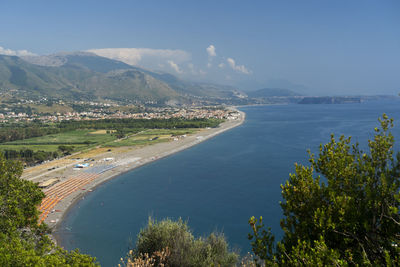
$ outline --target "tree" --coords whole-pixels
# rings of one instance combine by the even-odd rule
[[[223,235],[211,233],[207,238],[195,238],[186,223],[181,220],[175,221],[167,219],[157,222],[150,218],[147,227],[141,230],[138,236],[134,253],[129,255],[131,263],[144,255],[153,255],[165,251],[169,252],[165,260],[167,266],[222,266],[234,266],[238,259],[238,254],[228,251],[228,245]],[[159,266],[157,261],[154,266]]]
[[[119,139],[123,138],[127,135],[125,133],[122,129],[117,129],[115,133],[115,136]]]
[[[44,241],[43,239],[39,242],[32,240],[39,238],[33,234],[29,239],[25,236],[21,237],[18,233],[13,234],[9,235],[0,234],[0,266],[4,267],[33,266],[99,266],[93,261],[96,259],[84,254],[80,254],[78,250],[68,251],[55,246],[48,240]]]
[[[60,145],[59,147],[58,145],[58,150],[59,150],[65,155],[70,155],[74,149],[74,146],[72,146]]]
[[[0,232],[5,233],[26,227],[30,227],[37,228],[38,212],[36,206],[38,206],[44,196],[43,192],[38,188],[36,184],[26,180],[20,179],[22,172],[22,166],[19,162],[7,161],[0,152]]]
[[[0,152],[0,266],[97,266],[95,259],[87,255],[81,254],[77,251],[68,252],[53,244],[47,235],[50,232],[45,224],[38,224],[38,212],[37,207],[41,202],[44,195],[38,186],[33,182],[21,179],[22,170],[22,166],[20,162],[6,160]]]
[[[270,265],[334,265],[338,266],[347,265],[400,265],[400,216],[399,212],[400,200],[400,154],[393,155],[394,138],[390,131],[393,126],[393,120],[384,115],[380,120],[381,128],[375,128],[375,137],[368,142],[369,154],[361,150],[358,144],[351,144],[351,137],[347,138],[341,136],[337,141],[332,134],[329,143],[320,147],[318,157],[310,153],[310,166],[295,165],[295,173],[290,175],[289,180],[281,187],[284,200],[281,204],[284,216],[280,223],[284,233],[283,239],[275,245],[270,229],[265,230],[261,217],[258,221],[253,216],[249,221],[253,231],[249,236],[253,251],[259,260],[259,264],[264,263]]]

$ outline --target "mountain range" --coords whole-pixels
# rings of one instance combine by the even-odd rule
[[[162,104],[189,104],[199,102],[220,102],[224,100],[232,100],[239,99],[243,96],[237,89],[228,86],[184,81],[170,74],[147,70],[126,64],[119,61],[110,59],[86,52],[76,52],[74,53],[62,53],[46,56],[31,56],[21,57],[0,55],[0,90],[5,91],[16,90],[22,95],[27,95],[31,97],[46,97],[75,100],[102,100],[106,99],[133,102],[156,102]]]

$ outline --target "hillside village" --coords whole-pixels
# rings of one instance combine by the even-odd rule
[[[38,100],[20,99],[14,103],[10,102],[0,105],[0,122],[4,123],[11,122],[24,122],[39,121],[45,123],[73,120],[77,121],[84,120],[113,119],[168,119],[172,118],[195,119],[233,119],[238,117],[238,112],[222,107],[192,107],[188,108],[180,107],[150,107],[127,105],[122,105],[112,102],[75,101],[67,103],[61,100],[54,101],[43,98]],[[53,112],[46,112],[46,107],[56,110]]]
[[[212,118],[217,119],[236,119],[239,115],[237,112],[229,110],[219,109],[196,108],[190,109],[174,109],[164,108],[166,109],[155,110],[152,112],[133,113],[117,111],[116,113],[111,114],[96,110],[86,112],[68,112],[64,114],[58,113],[54,115],[45,115],[33,114],[29,115],[26,113],[7,112],[6,114],[0,113],[0,122],[4,123],[7,122],[28,122],[38,120],[44,123],[65,121],[72,120],[78,121],[83,120],[110,119],[125,119],[129,118],[138,119],[168,119],[172,118],[195,119],[208,119]]]

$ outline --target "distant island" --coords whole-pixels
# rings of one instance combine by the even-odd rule
[[[350,97],[332,96],[326,96],[322,97],[305,97],[297,103],[302,104],[338,104],[357,103],[361,103],[362,101],[361,97]]]

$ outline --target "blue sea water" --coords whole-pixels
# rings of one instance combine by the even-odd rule
[[[213,231],[222,231],[233,248],[240,249],[243,254],[251,249],[246,236],[249,232],[248,219],[252,216],[263,216],[265,224],[271,227],[278,240],[281,236],[279,222],[282,217],[282,212],[278,202],[282,200],[280,187],[288,178],[289,173],[294,171],[294,162],[308,164],[307,148],[317,153],[319,144],[329,142],[330,134],[351,136],[365,148],[367,140],[373,136],[373,130],[378,124],[378,118],[384,113],[395,119],[394,137],[400,142],[400,101],[371,101],[359,104],[329,105],[284,105],[244,107],[240,109],[246,112],[246,120],[244,124],[187,150],[181,152],[131,171],[101,185],[79,202],[67,215],[56,234],[60,237],[61,245],[68,249],[78,248],[83,252],[97,257],[102,266],[115,266],[133,245],[140,229],[146,225],[149,216],[159,219],[166,218],[182,218],[187,221],[196,236],[205,236]]]

